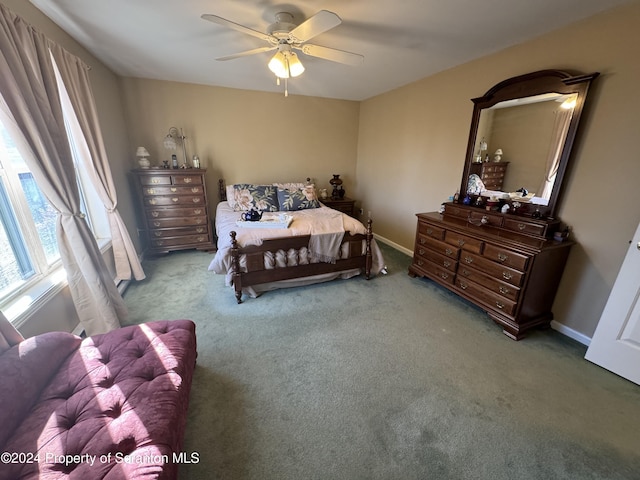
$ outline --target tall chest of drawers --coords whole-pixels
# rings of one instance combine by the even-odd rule
[[[215,247],[209,213],[205,182],[205,169],[140,169],[133,172],[141,210],[139,217],[141,225],[141,232],[147,251],[151,254],[159,254],[177,250],[190,249],[213,250]]]
[[[470,174],[474,173],[480,177],[487,190],[503,190],[503,184],[509,162],[487,162],[479,163],[475,162],[470,165]]]
[[[503,327],[503,332],[512,339],[518,340],[524,337],[526,331],[535,327],[548,326],[553,318],[551,309],[572,243],[568,241],[560,242],[552,240],[553,232],[559,228],[558,223],[487,212],[480,209],[451,204],[446,204],[445,213],[417,213],[418,218],[413,260],[408,272],[412,276],[427,277],[473,303],[487,312],[490,318]]]

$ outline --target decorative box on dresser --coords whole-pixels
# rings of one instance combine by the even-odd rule
[[[450,203],[445,205],[444,213],[417,213],[418,219],[413,260],[408,272],[412,276],[427,277],[454,292],[485,310],[492,319],[503,327],[503,332],[512,339],[520,340],[528,329],[540,326],[548,326],[553,318],[551,309],[572,242],[552,240],[553,234],[559,227],[559,222],[540,220],[484,211],[474,207]]]
[[[209,212],[205,182],[205,169],[138,169],[133,171],[136,180],[135,184],[141,208],[140,217],[141,224],[140,229],[143,235],[147,250],[151,254],[167,253],[171,251],[188,249],[213,250],[215,246]]]

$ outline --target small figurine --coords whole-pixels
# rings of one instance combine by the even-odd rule
[[[508,213],[510,208],[509,204],[504,204],[501,209],[501,213]]]

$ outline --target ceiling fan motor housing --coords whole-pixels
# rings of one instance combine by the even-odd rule
[[[289,33],[298,26],[293,23],[293,15],[287,12],[280,12],[275,15],[276,22],[268,26],[267,32],[280,40],[289,40]]]

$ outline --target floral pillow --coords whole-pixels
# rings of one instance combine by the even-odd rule
[[[228,191],[227,200],[232,208],[236,211],[247,211],[255,208],[261,211],[275,212],[279,210],[279,206],[277,192],[277,188],[270,185],[236,184]]]
[[[319,208],[320,204],[315,194],[315,190],[312,185],[311,188],[306,186],[302,189],[293,190],[278,188],[278,193],[277,191],[279,205],[282,211],[294,211],[315,208]]]

